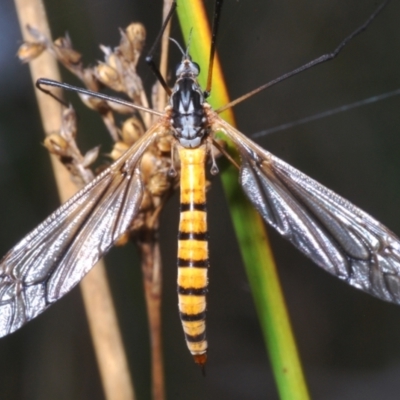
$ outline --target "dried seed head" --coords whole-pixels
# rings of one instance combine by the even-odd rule
[[[107,64],[101,63],[95,67],[95,75],[100,82],[109,87],[117,91],[123,91],[124,87],[121,81],[120,82],[120,77],[118,71],[114,68]]]
[[[164,195],[166,191],[171,187],[170,182],[167,175],[165,173],[159,172],[151,177],[147,186],[148,189],[153,196],[160,196]]]
[[[153,205],[152,197],[148,190],[146,190],[143,192],[143,196],[142,201],[140,206],[140,210],[143,211],[149,210]]]
[[[163,153],[170,153],[171,151],[172,146],[172,142],[171,138],[173,137],[166,136],[164,137],[162,137],[157,141],[156,145],[159,151]]]
[[[125,88],[125,92],[135,103],[142,104],[142,98],[141,98],[143,91],[143,87],[141,79],[137,74],[136,71],[131,70],[133,69],[129,69],[124,71],[125,72],[124,79]]]
[[[44,141],[44,145],[50,153],[60,156],[64,156],[67,152],[69,145],[68,147],[68,142],[58,134],[54,133],[47,136],[46,137]]]
[[[119,47],[115,51],[122,56],[125,60],[132,63],[136,65],[138,56],[138,52],[135,51],[132,44],[129,40],[126,34],[122,31],[121,32],[121,38]]]
[[[69,107],[64,109],[62,115],[62,121],[61,125],[60,134],[66,141],[70,141],[74,139],[76,136],[77,127],[76,114],[73,108]]]
[[[121,70],[121,62],[120,58],[117,54],[113,53],[109,53],[105,58],[106,64],[110,66],[112,68],[117,71],[117,72]]]
[[[133,47],[136,51],[141,52],[143,48],[145,42],[146,36],[146,31],[144,25],[140,23],[132,23],[126,28],[125,32],[128,39],[131,43]]]
[[[141,170],[143,179],[145,183],[146,184],[147,184],[150,178],[154,173],[154,172],[157,168],[157,166],[159,159],[157,159],[151,151],[147,151],[143,154],[141,162]]]
[[[114,145],[112,150],[110,154],[110,156],[113,160],[117,160],[119,158],[128,150],[130,146],[127,144],[121,141],[117,141]]]
[[[142,122],[136,117],[132,117],[128,119],[123,123],[121,134],[122,139],[126,144],[131,145],[137,141],[144,133],[144,128]]]
[[[58,58],[61,62],[67,66],[70,65],[76,65],[80,63],[82,58],[81,54],[72,48],[72,44],[69,37],[60,37],[54,41],[54,44],[53,48]]]
[[[91,165],[97,160],[100,150],[100,146],[97,146],[91,149],[87,152],[85,154],[82,161],[82,165],[84,168],[88,168]]]
[[[106,101],[107,104],[109,108],[110,109],[120,114],[127,114],[132,115],[133,110],[132,107],[126,106],[128,105],[118,104],[111,101]]]
[[[18,50],[17,55],[21,62],[26,63],[31,61],[39,56],[45,49],[46,48],[44,44],[40,43],[29,42],[25,42],[20,46]]]
[[[79,93],[78,95],[84,104],[89,108],[99,112],[102,112],[102,110],[106,110],[108,109],[107,102],[101,99],[91,96],[85,94],[81,94]]]
[[[88,89],[94,91],[98,91],[99,89],[99,83],[95,76],[95,73],[94,68],[86,68],[82,70],[82,78],[85,85]]]
[[[144,45],[146,33],[145,29],[143,25],[139,23],[133,23],[126,28],[125,32],[121,31],[121,38],[119,47],[116,49],[116,53],[118,53],[122,55],[124,59],[136,66],[137,62],[139,58]]]

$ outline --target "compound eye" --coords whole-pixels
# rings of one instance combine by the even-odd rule
[[[176,68],[176,75],[177,77],[182,73],[184,68],[182,63],[179,63]]]
[[[196,71],[197,76],[200,72],[200,68],[199,64],[195,63],[197,62],[192,62],[192,63],[194,67],[195,69],[196,67],[197,73]]]

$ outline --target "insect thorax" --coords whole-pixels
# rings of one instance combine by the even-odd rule
[[[171,124],[174,129],[174,136],[183,147],[190,148],[198,147],[202,143],[203,139],[207,134],[207,120],[203,109],[204,97],[203,93],[195,78],[192,74],[182,74],[178,79],[170,98],[170,104],[172,108]]]

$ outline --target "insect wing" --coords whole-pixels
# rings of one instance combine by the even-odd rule
[[[307,256],[322,268],[353,286],[384,300],[400,304],[400,240],[391,231],[367,214],[343,198],[260,147],[245,136],[218,117],[213,127],[217,130],[222,130],[236,145],[241,155],[240,183],[249,199],[265,220]]]
[[[162,126],[158,123],[119,159],[52,214],[42,223],[6,254],[0,263],[0,336],[11,333],[36,316],[75,286],[92,267],[110,248],[117,239],[126,231],[139,210],[143,192],[143,186],[140,174],[140,162],[142,154],[155,138]]]

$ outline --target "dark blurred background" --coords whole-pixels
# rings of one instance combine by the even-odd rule
[[[318,268],[273,232],[269,231],[311,395],[316,399],[397,399],[400,388],[400,307],[382,302],[347,286]],[[278,399],[262,336],[218,177],[209,193],[210,256],[211,260],[208,312],[209,360],[206,379],[202,377],[186,349],[178,316],[176,292],[176,242],[178,218],[178,203],[176,195],[164,210],[161,229],[161,242],[164,267],[163,330],[168,399]],[[400,97],[390,99],[281,132],[258,140],[261,145],[350,200],[400,234]],[[365,21],[380,2],[373,0],[303,1],[227,0],[220,28],[219,51],[232,99],[336,47],[343,38]],[[1,0],[0,10],[0,254],[4,253],[57,207],[58,202],[47,153],[42,145],[43,135],[27,65],[21,65],[15,56],[21,37],[12,0]],[[353,40],[336,60],[303,73],[249,100],[235,109],[239,128],[248,135],[273,126],[399,88],[400,84],[400,3],[393,1],[365,33]],[[0,399],[102,399],[103,395],[79,291],[75,288],[70,294],[15,334],[0,340]],[[124,28],[132,21],[143,21],[148,31],[147,50],[157,35],[161,21],[161,0],[46,0],[54,38],[69,32],[76,48],[84,54],[84,62],[90,65],[103,57],[97,44],[116,46],[119,40],[118,27]],[[134,246],[112,250],[106,261],[138,398],[150,399],[150,386],[147,328],[138,258]],[[79,139],[84,150],[102,142],[102,152],[109,151],[110,141],[96,114],[83,108],[72,95],[80,116]],[[140,72],[148,91],[155,79],[143,63]],[[175,20],[171,36],[180,40],[179,28]],[[63,80],[77,84],[77,80],[64,70]],[[171,69],[180,56],[174,48]],[[211,13],[213,1],[207,0],[207,7]]]

